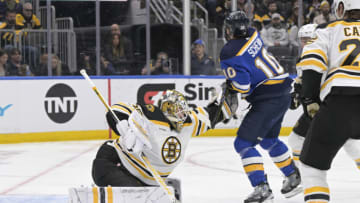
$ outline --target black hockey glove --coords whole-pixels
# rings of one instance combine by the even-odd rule
[[[312,119],[319,110],[321,101],[320,100],[319,98],[314,99],[312,98],[303,98],[302,97],[301,102],[303,106],[305,115]]]
[[[301,102],[301,98],[300,93],[301,95],[301,90],[302,86],[301,83],[295,82],[294,85],[294,92],[291,93],[291,100],[290,109],[293,110],[297,109],[300,106]]]

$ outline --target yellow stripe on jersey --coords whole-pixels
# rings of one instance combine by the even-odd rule
[[[170,127],[170,124],[166,122],[155,120],[150,120],[151,122],[155,124],[164,126],[169,127]]]
[[[339,21],[335,21],[335,22],[328,24],[327,27],[334,27],[338,25],[349,26],[356,26],[354,25],[360,26],[360,22],[353,22]]]
[[[123,107],[116,105],[115,105],[111,107],[113,108],[111,109],[118,109],[124,112],[125,113],[127,113],[129,115],[132,113],[130,112],[126,109]]]
[[[248,173],[255,171],[264,170],[263,164],[250,164],[252,165],[244,166],[244,169],[247,174]]]
[[[98,192],[98,188],[97,187],[93,187],[92,189],[93,195],[93,203],[98,203],[98,199],[99,195]]]
[[[121,102],[117,103],[128,108],[132,111],[135,109],[131,106],[125,103]]]
[[[195,120],[195,126],[192,133],[192,136],[195,136],[198,126],[199,122],[199,119],[197,117],[195,112],[193,111],[192,110],[192,114]]]
[[[304,191],[304,193],[305,195],[313,193],[325,193],[329,194],[330,192],[329,188],[325,187],[315,186],[317,187],[306,188]]]
[[[242,90],[235,87],[237,86],[235,86],[232,84],[231,83],[232,88],[237,91],[241,93],[245,93],[249,92],[250,88],[250,87],[246,90]]]
[[[192,125],[192,123],[185,123],[184,122],[183,127],[187,127]]]
[[[280,84],[284,82],[286,80],[272,80],[271,79],[267,80],[267,81],[262,84],[264,85],[269,85]]]
[[[201,114],[206,115],[202,107],[197,107],[197,109]]]
[[[312,65],[318,67],[322,70],[327,70],[327,66],[325,65],[321,62],[317,60],[311,59],[303,61],[302,61],[297,65],[302,66],[308,66]]]
[[[301,57],[301,58],[305,56],[305,55],[312,54],[316,54],[322,57],[326,64],[324,65],[328,64],[328,60],[327,56],[322,50],[318,49],[313,49],[315,50],[309,50],[303,53]]]
[[[332,70],[328,72],[328,75],[338,70],[343,69],[356,71],[360,71],[360,67],[356,66],[341,66],[341,67],[333,69]]]
[[[292,160],[293,159],[289,158],[285,160],[284,161],[275,163],[276,164],[278,168],[282,168],[290,165],[292,161]]]
[[[257,31],[255,31],[251,37],[247,42],[240,50],[236,55],[236,56],[240,56],[241,55],[247,50],[248,46],[252,44],[252,43],[256,38],[258,35]]]
[[[339,78],[343,79],[347,79],[360,80],[360,76],[351,76],[344,73],[337,73],[339,74],[335,74],[331,77],[326,80],[323,85],[322,85],[320,90],[322,90],[331,82],[335,79],[339,79]]]
[[[113,203],[113,194],[112,187],[108,187],[106,188],[107,190],[107,198],[108,202],[106,203]]]
[[[201,128],[199,134],[199,135],[203,133],[204,133],[205,123],[206,122],[202,122]]]

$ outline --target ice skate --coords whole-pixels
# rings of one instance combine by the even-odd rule
[[[274,197],[271,189],[270,188],[268,183],[266,182],[264,182],[254,188],[254,192],[249,195],[245,201],[244,199],[244,203],[273,203],[273,201]]]
[[[290,198],[302,192],[303,190],[302,186],[300,185],[301,183],[301,177],[298,168],[295,168],[295,171],[287,177],[286,176],[284,182],[283,180],[283,185],[281,191],[281,192],[286,198]]]

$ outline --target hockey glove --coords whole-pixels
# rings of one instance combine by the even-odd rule
[[[235,113],[238,107],[238,92],[232,89],[230,80],[228,80],[221,85],[222,89],[222,91],[226,91],[228,89],[229,92],[225,97],[224,103],[222,107],[222,112],[224,116],[225,119],[230,119]],[[218,98],[218,103],[219,101],[220,103],[222,94]]]
[[[293,110],[297,109],[300,105],[301,104],[300,99],[301,101],[300,97],[302,85],[301,83],[301,79],[295,79],[294,87],[294,91],[291,94],[291,100],[290,109]]]
[[[312,119],[319,110],[320,106],[320,100],[318,99],[307,98],[303,98],[302,101],[303,106],[305,115],[306,115]]]

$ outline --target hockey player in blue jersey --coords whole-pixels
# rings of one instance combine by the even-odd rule
[[[258,144],[269,153],[270,157],[283,174],[285,178],[282,186],[281,193],[288,198],[302,192],[300,176],[299,171],[292,160],[291,153],[288,148],[278,137],[284,115],[290,104],[290,93],[292,80],[273,56],[268,53],[258,32],[249,26],[249,20],[244,12],[238,11],[230,14],[225,20],[226,32],[230,39],[221,50],[220,57],[221,67],[226,77],[230,82],[229,88],[240,93],[242,98],[246,99],[252,106],[244,119],[237,132],[237,136],[234,142],[234,147],[241,157],[243,166],[255,191],[249,195],[244,201],[244,203],[252,203],[273,202],[274,197],[266,177],[264,170],[262,157],[256,148]]]

